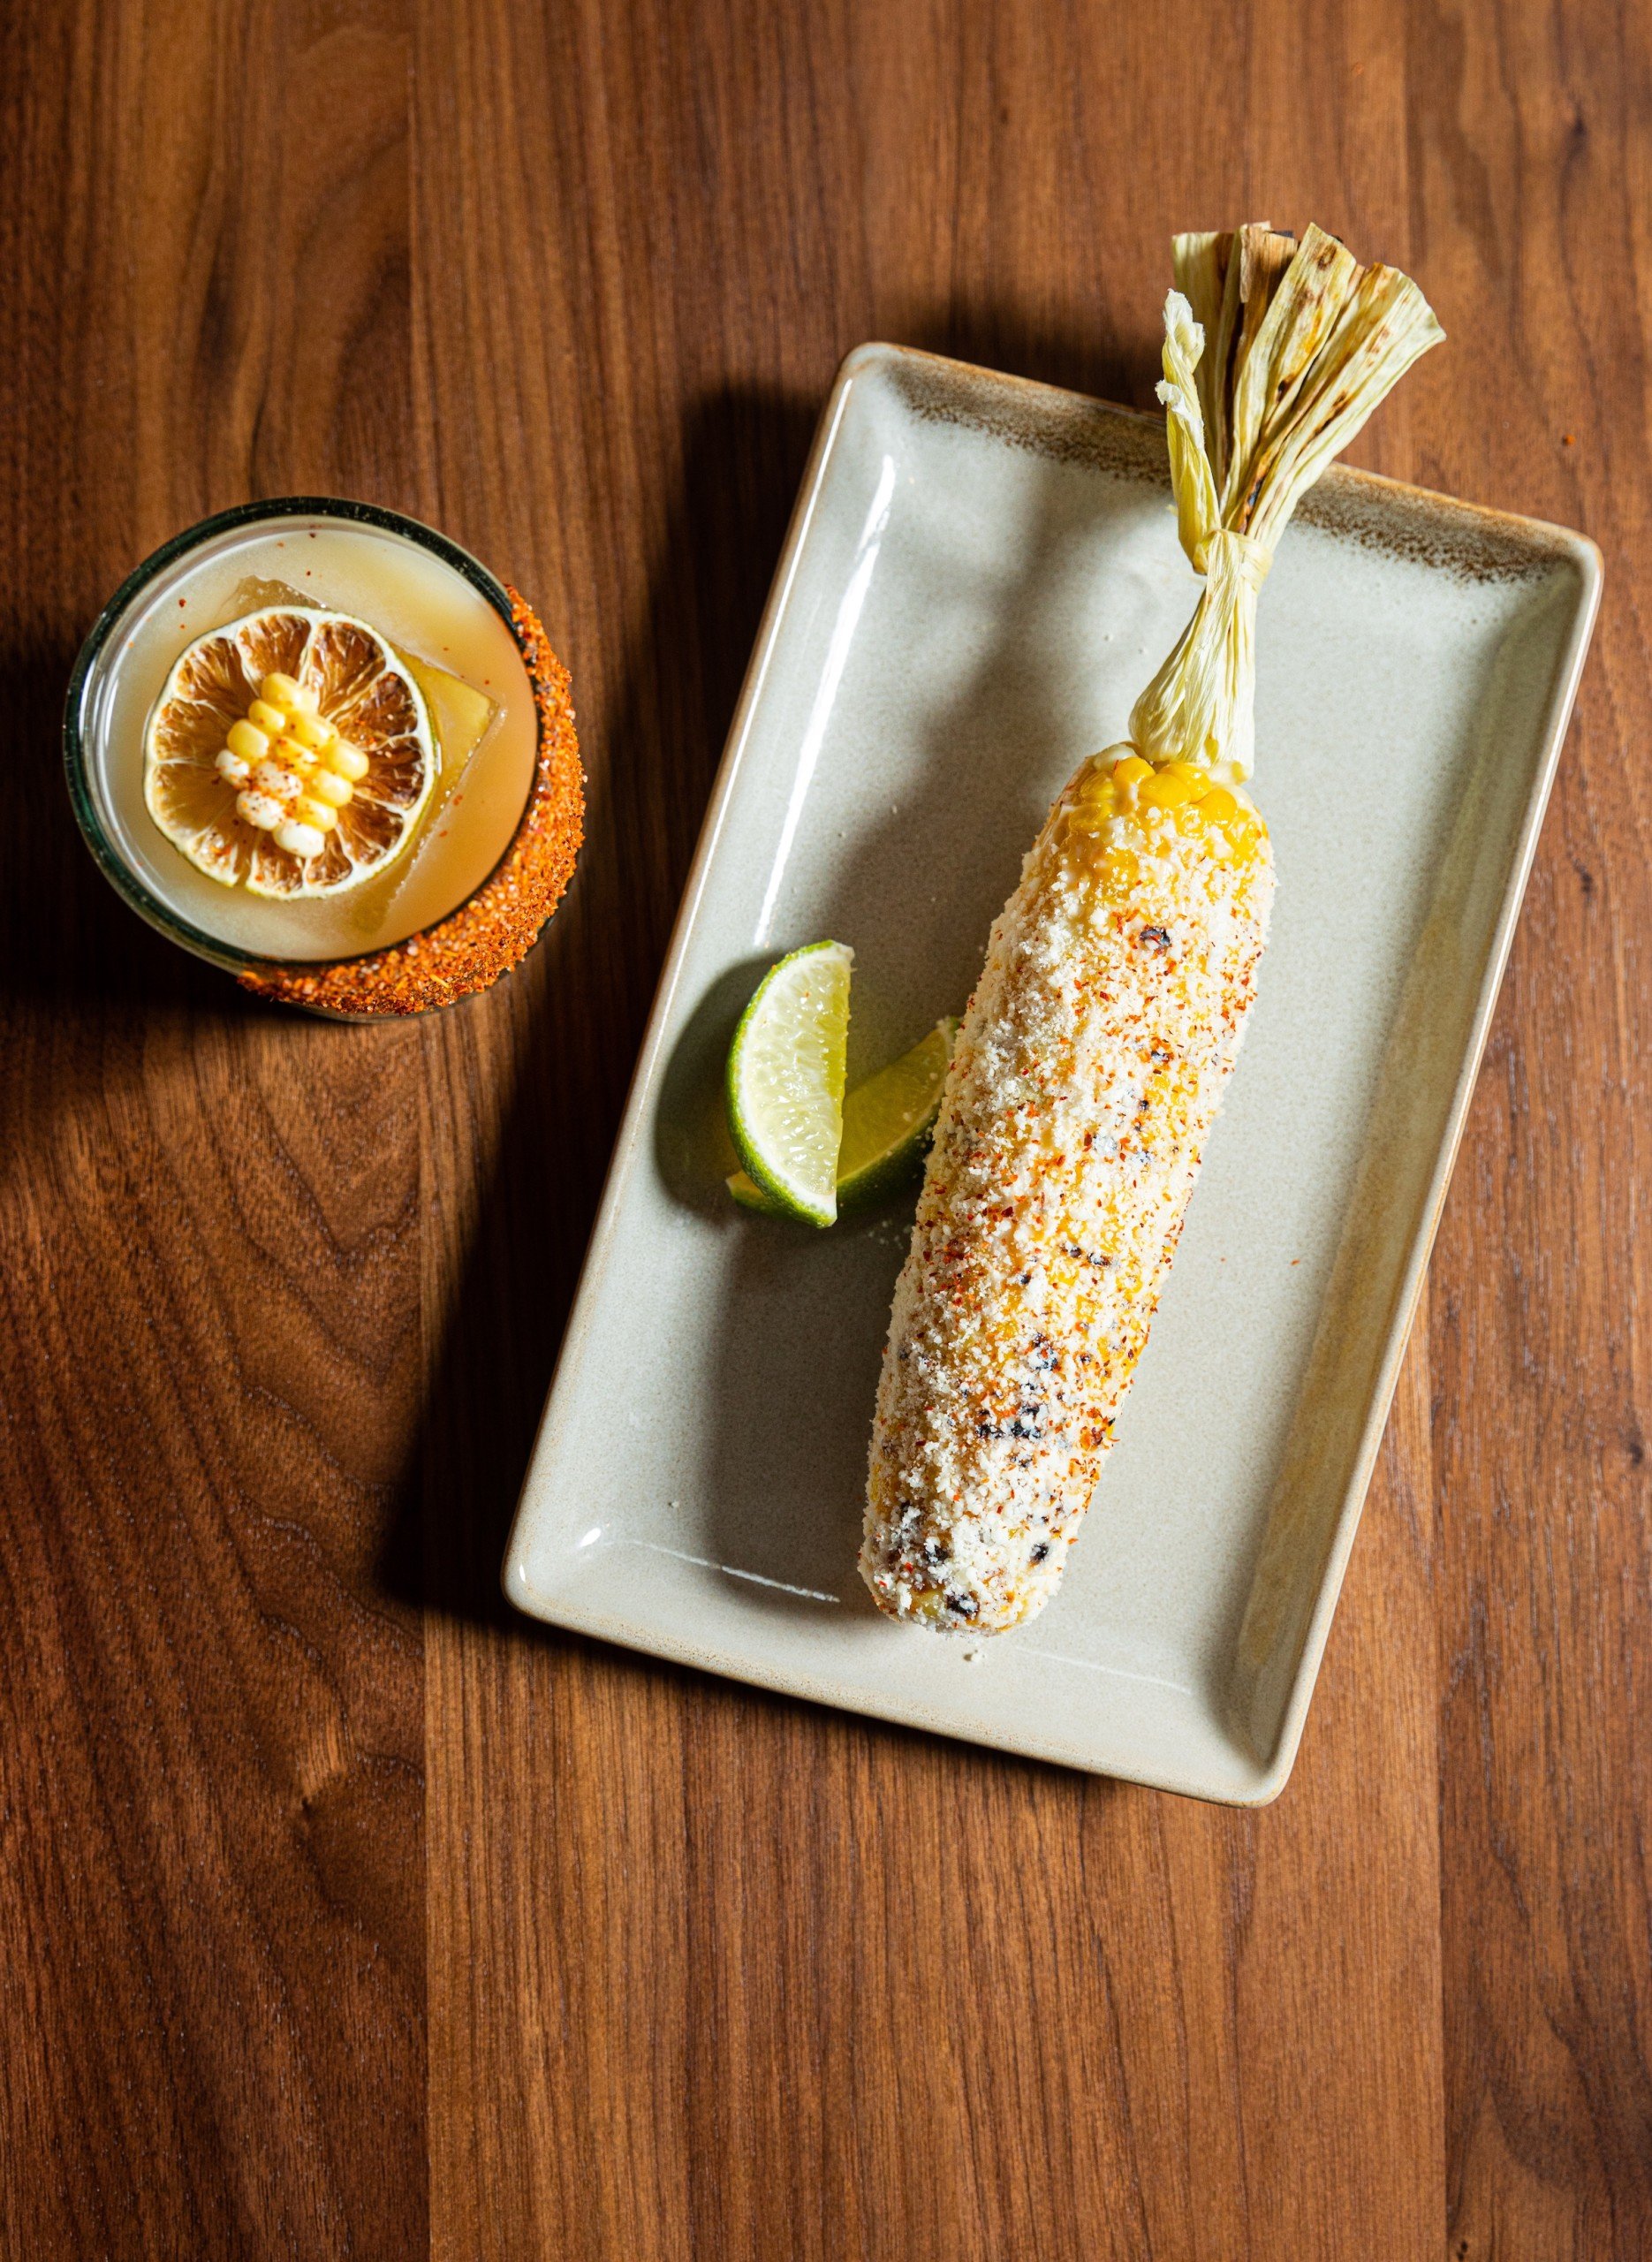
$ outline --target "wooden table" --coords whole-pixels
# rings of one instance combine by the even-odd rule
[[[1652,1167],[1648,414],[1652,63],[1646,13],[1598,1],[1149,7],[355,0],[250,9],[224,0],[18,0],[0,79],[5,916],[0,1149],[0,2251],[8,2258],[557,2258],[558,2262],[1096,2262],[1096,2258],[1589,2258],[1652,2254],[1648,1275],[1635,1233]],[[818,406],[846,348],[889,337],[1142,403],[1176,226],[1318,219],[1418,275],[1452,335],[1384,410],[1355,459],[1475,499],[1586,527],[1608,554],[1607,603],[1405,1377],[1296,1778],[1271,1810],[1222,1811],[841,1717],[534,1629],[498,1603],[496,1565],[678,897]],[[521,975],[445,1018],[361,1031],[264,1011],[143,930],[96,877],[64,808],[56,744],[65,674],[92,614],[131,563],[209,508],[293,490],[364,496],[436,520],[533,592],[573,674],[592,791],[589,841],[568,904]]]

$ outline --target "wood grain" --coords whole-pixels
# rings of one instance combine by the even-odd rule
[[[1,672],[8,694],[0,1153],[0,2253],[61,2257],[885,2258],[1637,2258],[1652,2251],[1646,1350],[1649,858],[1647,209],[1652,74],[1646,19],[1606,0],[1188,1],[1173,13],[940,0],[309,1],[18,0],[0,201],[11,339],[0,364]],[[1273,1810],[1214,1810],[799,1706],[526,1627],[497,1600],[497,1562],[663,952],[819,403],[844,351],[880,334],[1145,402],[1173,228],[1310,215],[1420,276],[1451,331],[1356,452],[1381,469],[1590,528],[1608,550],[1608,602],[1420,1322],[1296,1777]],[[55,725],[74,643],[124,569],[178,524],[246,494],[359,493],[436,520],[534,595],[573,675],[591,779],[591,834],[572,894],[527,966],[489,998],[405,1029],[337,1030],[258,1010],[138,927],[95,878],[61,802]]]
[[[5,671],[15,730],[1,783],[6,839],[0,1380],[0,1596],[9,1637],[0,1689],[1,2250],[15,2255],[405,2254],[425,2244],[422,1668],[419,1616],[385,1593],[375,1567],[414,1425],[421,1368],[421,1040],[416,1029],[352,1036],[261,1011],[139,927],[96,877],[67,817],[54,740],[73,641],[127,566],[183,521],[250,494],[314,489],[398,495],[410,453],[406,31],[390,15],[40,8],[23,72],[9,71],[4,262],[21,354],[4,381]]]

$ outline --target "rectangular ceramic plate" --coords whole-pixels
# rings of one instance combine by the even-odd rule
[[[851,1080],[899,1051],[970,993],[989,930],[1050,801],[1081,757],[1123,737],[1129,707],[1187,620],[1198,587],[1178,547],[1162,421],[1044,387],[898,349],[868,345],[846,361],[823,417],[693,869],[507,1556],[506,1591],[523,1610],[571,1628],[809,1698],[1216,1800],[1265,1802],[1289,1772],[1379,1438],[1598,600],[1599,556],[1586,539],[1338,468],[1306,499],[1282,544],[1260,608],[1256,791],[1273,830],[1280,884],[1259,1001],[1153,1335],[1063,1590],[1031,1626],[974,1649],[879,1617],[855,1573],[868,1436],[887,1316],[913,1204],[821,1234],[741,1215],[724,1195],[719,1074],[735,1018],[768,962],[828,934],[855,947]]]

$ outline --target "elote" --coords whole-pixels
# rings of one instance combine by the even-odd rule
[[[1360,266],[1337,240],[1311,227],[1300,245],[1264,226],[1177,239],[1163,356],[1172,487],[1183,548],[1206,583],[1190,626],[1131,714],[1130,740],[1086,762],[1058,798],[994,928],[949,1071],[910,1250],[897,1287],[874,1421],[861,1570],[881,1609],[917,1626],[971,1636],[1009,1629],[1039,1611],[1057,1585],[1148,1332],[1252,999],[1275,881],[1269,831],[1243,786],[1252,762],[1256,596],[1293,505],[1413,361],[1443,335],[1417,287],[1393,269]]]

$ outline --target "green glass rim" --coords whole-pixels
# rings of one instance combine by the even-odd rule
[[[70,799],[80,832],[103,875],[130,907],[156,930],[194,954],[233,974],[279,963],[310,965],[312,961],[273,960],[224,943],[163,907],[118,854],[99,815],[91,784],[81,720],[86,692],[94,669],[117,623],[147,587],[169,566],[201,543],[239,528],[282,519],[322,519],[372,528],[413,542],[449,566],[484,596],[516,635],[511,601],[503,585],[478,559],[441,532],[399,512],[351,498],[305,496],[242,504],[210,515],[169,539],[131,572],[102,610],[80,649],[69,679],[63,728],[64,769]],[[377,950],[312,962],[318,967],[377,956]]]

